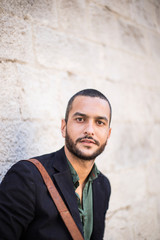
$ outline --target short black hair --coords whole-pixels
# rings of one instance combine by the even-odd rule
[[[110,103],[106,96],[99,91],[95,89],[86,89],[82,90],[73,95],[68,102],[65,115],[65,120],[67,124],[69,113],[72,107],[72,104],[74,100],[77,96],[82,96],[97,97],[103,99],[108,102],[110,110],[110,113],[109,126],[111,122],[112,112],[112,108]]]

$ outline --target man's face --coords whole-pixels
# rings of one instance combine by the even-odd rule
[[[62,120],[62,134],[65,139],[65,145],[69,152],[81,159],[86,160],[93,160],[101,153],[102,153],[106,145],[111,132],[109,125],[110,114],[110,110],[108,102],[104,100],[97,97],[77,96],[72,103],[72,107],[69,113],[67,124],[66,124],[65,120]]]

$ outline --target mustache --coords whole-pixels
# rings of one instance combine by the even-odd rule
[[[94,141],[94,143],[98,146],[101,144],[96,140],[90,136],[85,135],[87,136],[80,138],[79,137],[76,141],[76,145],[79,141],[80,143],[82,140],[89,139],[93,141]]]

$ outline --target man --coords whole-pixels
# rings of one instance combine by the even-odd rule
[[[85,240],[103,240],[105,216],[108,206],[110,195],[110,184],[107,178],[103,174],[99,172],[94,162],[97,156],[103,152],[111,133],[110,123],[111,121],[111,106],[108,100],[103,94],[96,90],[92,89],[85,89],[75,94],[70,100],[68,104],[65,117],[62,121],[61,127],[62,135],[65,139],[65,147],[56,152],[42,156],[36,157],[45,167],[56,187],[66,204],[76,224],[83,235]],[[67,240],[72,239],[57,210],[38,171],[33,164],[27,161],[20,161],[11,168],[6,175],[0,187],[0,240]]]

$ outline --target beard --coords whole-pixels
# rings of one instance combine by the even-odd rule
[[[78,138],[75,143],[73,141],[69,135],[67,131],[67,130],[66,128],[66,132],[65,143],[67,148],[71,153],[77,157],[82,160],[89,161],[89,160],[93,160],[104,151],[105,147],[107,143],[107,139],[105,143],[100,146],[100,144],[98,141],[94,140],[96,145],[97,145],[100,147],[92,153],[93,154],[87,155],[84,153],[76,146],[78,142],[79,142],[83,139],[87,138],[88,139],[93,139],[92,137],[88,136],[86,136],[82,138]]]

